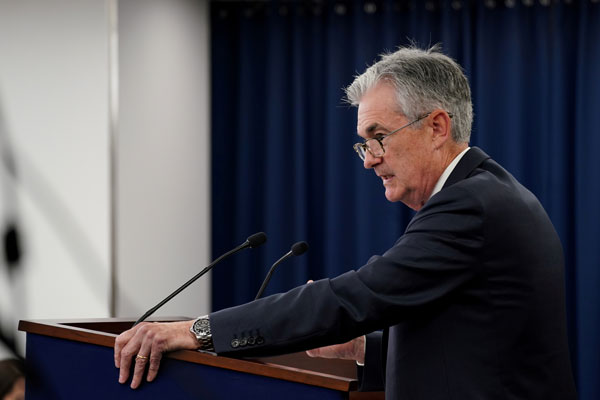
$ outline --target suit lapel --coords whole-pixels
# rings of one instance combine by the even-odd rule
[[[448,187],[464,179],[477,167],[484,161],[491,157],[488,155],[478,147],[473,147],[466,152],[454,169],[446,181],[443,187],[444,188]]]

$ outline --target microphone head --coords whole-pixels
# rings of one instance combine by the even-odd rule
[[[302,254],[307,251],[309,246],[306,242],[302,241],[296,243],[291,247],[291,251],[294,256],[297,256]]]
[[[247,238],[247,242],[251,248],[254,248],[259,246],[265,243],[267,239],[266,236],[267,235],[263,232],[259,232],[254,234]]]

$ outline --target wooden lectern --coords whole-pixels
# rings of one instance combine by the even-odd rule
[[[353,362],[338,360],[312,359],[300,353],[276,357],[253,359],[236,359],[193,351],[179,351],[167,354],[162,360],[158,376],[153,383],[144,382],[136,391],[118,383],[118,369],[114,367],[113,349],[115,338],[118,334],[132,326],[133,320],[111,319],[50,320],[20,321],[19,330],[26,332],[26,363],[27,367],[26,400],[83,399],[170,399],[286,399],[383,399],[383,393],[357,393],[356,368]]]

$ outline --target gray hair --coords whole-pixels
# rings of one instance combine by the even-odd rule
[[[362,74],[356,77],[352,84],[345,89],[347,99],[350,104],[357,106],[365,93],[381,82],[388,82],[396,88],[399,112],[412,121],[437,108],[442,109],[453,115],[452,128],[452,137],[456,143],[469,142],[473,117],[470,86],[467,79],[461,67],[453,59],[440,52],[440,45],[435,45],[427,50],[423,50],[413,46],[400,48],[396,52],[383,54],[380,60],[371,66]]]

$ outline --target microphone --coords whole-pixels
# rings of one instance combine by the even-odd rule
[[[295,243],[296,244],[292,245],[291,250],[274,263],[270,269],[257,294],[255,300],[259,299],[262,295],[276,267],[281,263],[288,258],[292,256],[297,256],[302,254],[308,250],[308,244],[303,241]]]
[[[255,248],[266,242],[266,234],[262,232],[258,232],[248,237],[246,241],[233,249],[220,256],[200,272],[189,280],[159,303],[148,311],[134,323],[133,327],[146,319],[166,303],[206,273],[219,262],[231,255],[245,248]]]

